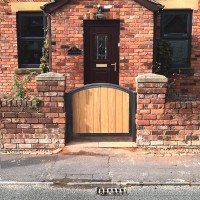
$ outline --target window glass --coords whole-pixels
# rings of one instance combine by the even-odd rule
[[[43,45],[43,41],[33,41],[35,40],[31,41],[27,41],[25,40],[21,42],[21,63],[24,64],[40,64],[40,59],[42,55],[42,51],[41,50]]]
[[[188,14],[164,14],[164,35],[173,34],[187,34],[188,30]]]
[[[22,17],[21,18],[21,36],[24,37],[43,37],[44,35],[44,31],[43,27],[44,29],[43,22],[43,16],[24,16]]]
[[[188,53],[189,55],[188,48],[188,40],[169,40],[170,43],[173,50],[172,63],[176,66],[184,67],[185,65],[189,63],[189,62],[188,58],[189,60]]]

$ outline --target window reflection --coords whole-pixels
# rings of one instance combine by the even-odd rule
[[[21,49],[22,63],[25,64],[40,64],[40,59],[42,56],[42,52],[41,50],[43,45],[43,41],[42,40],[40,41],[22,41],[21,44],[22,49],[21,47]]]
[[[188,23],[188,14],[165,14],[164,17],[164,33],[165,35],[172,34],[187,34],[188,30],[187,31]]]
[[[43,16],[25,16],[21,18],[21,36],[24,37],[43,37],[44,35],[43,17]]]

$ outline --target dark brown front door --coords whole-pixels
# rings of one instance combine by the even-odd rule
[[[96,83],[106,83],[119,84],[119,45],[118,47],[119,41],[119,27],[120,23],[119,20],[85,20],[84,23],[84,54],[85,84]]]

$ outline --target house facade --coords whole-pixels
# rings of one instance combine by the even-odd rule
[[[48,26],[50,37],[50,58],[49,67],[51,71],[65,74],[67,78],[66,87],[66,91],[70,91],[74,89],[89,83],[105,82],[117,84],[135,91],[135,78],[139,75],[152,72],[152,67],[154,63],[155,51],[155,41],[159,38],[169,41],[173,47],[174,52],[173,59],[173,66],[174,72],[189,72],[197,76],[200,70],[199,65],[200,60],[198,44],[199,40],[199,4],[198,0],[188,1],[162,1],[140,0],[124,2],[120,1],[74,1],[69,2],[67,1],[57,1],[53,2],[41,1],[8,1],[8,4],[1,2],[1,44],[0,48],[1,52],[1,73],[0,89],[1,93],[10,93],[12,88],[12,77],[15,72],[22,75],[27,73],[27,69],[38,72],[39,67],[44,37],[43,28]],[[99,20],[97,16],[98,12],[98,4],[103,8],[103,18]],[[100,28],[104,27],[103,33],[108,32],[109,39],[105,34],[101,34]],[[34,92],[34,81],[30,84],[31,92]],[[75,49],[81,51],[70,54],[70,49]],[[190,77],[193,84],[193,88],[198,89],[194,84],[194,77]],[[94,37],[95,30],[100,34]],[[100,53],[105,53],[104,57],[101,57]],[[178,23],[181,29],[176,29]],[[185,83],[189,88],[191,84]],[[100,44],[104,44],[103,48]]]
[[[33,1],[7,1],[0,2],[0,95],[13,93],[13,76],[22,78],[31,73],[33,77],[27,84],[28,94],[36,95],[41,103],[39,108],[37,99],[31,102],[24,100],[0,100],[0,118],[1,122],[0,147],[6,149],[56,148],[63,147],[68,140],[75,135],[97,134],[104,135],[131,136],[138,145],[147,146],[186,146],[191,145],[200,146],[200,130],[199,121],[200,105],[199,101],[200,77],[200,52],[199,48],[200,34],[200,0],[185,0],[181,2],[177,0],[133,0],[123,1],[119,0],[109,1],[77,0]],[[153,67],[156,63],[156,45],[159,40],[168,41],[173,51],[171,69],[172,75],[168,81],[166,77],[153,75]],[[39,66],[41,61],[43,44],[48,38],[48,68],[50,73],[42,74]],[[166,96],[170,96],[170,102],[166,100]]]

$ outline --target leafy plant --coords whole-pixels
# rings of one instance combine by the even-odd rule
[[[31,73],[22,78],[22,77],[16,74],[14,74],[13,79],[13,87],[14,97],[18,99],[25,99],[27,94],[27,83],[31,81],[32,80],[32,76],[37,73],[33,72],[31,72]]]
[[[26,96],[27,91],[25,87],[25,80],[18,76],[19,75],[14,74],[13,81],[13,89],[15,98],[22,99],[24,99]]]
[[[42,56],[40,60],[41,64],[40,62],[40,67],[42,71],[42,73],[47,73],[49,70],[49,42],[48,31],[48,27],[46,27],[44,31],[45,32],[45,36],[42,49]]]
[[[17,99],[23,99],[27,98],[27,83],[29,83],[32,79],[33,75],[37,74],[35,72],[31,72],[31,73],[22,78],[22,77],[16,74],[14,74],[13,80],[13,84],[14,98]],[[32,99],[33,104],[29,107],[32,109],[38,112],[39,112],[40,102],[37,96],[32,97],[29,99]]]
[[[37,96],[33,96],[35,97],[33,99],[34,103],[31,107],[31,109],[35,110],[35,111],[39,112],[40,102]]]
[[[158,40],[156,43],[156,61],[153,67],[153,72],[157,74],[161,74],[167,77],[170,75],[170,69],[172,64],[172,60],[173,50],[169,42],[167,41],[162,40]]]
[[[5,8],[1,8],[4,10],[1,10],[0,15],[0,22],[5,20],[3,18],[3,13],[5,10]],[[8,1],[6,0],[0,0],[0,4],[2,5],[3,4],[7,5],[8,3]],[[1,32],[0,35],[1,37]]]
[[[1,0],[3,3],[8,4],[8,1],[6,0]]]

